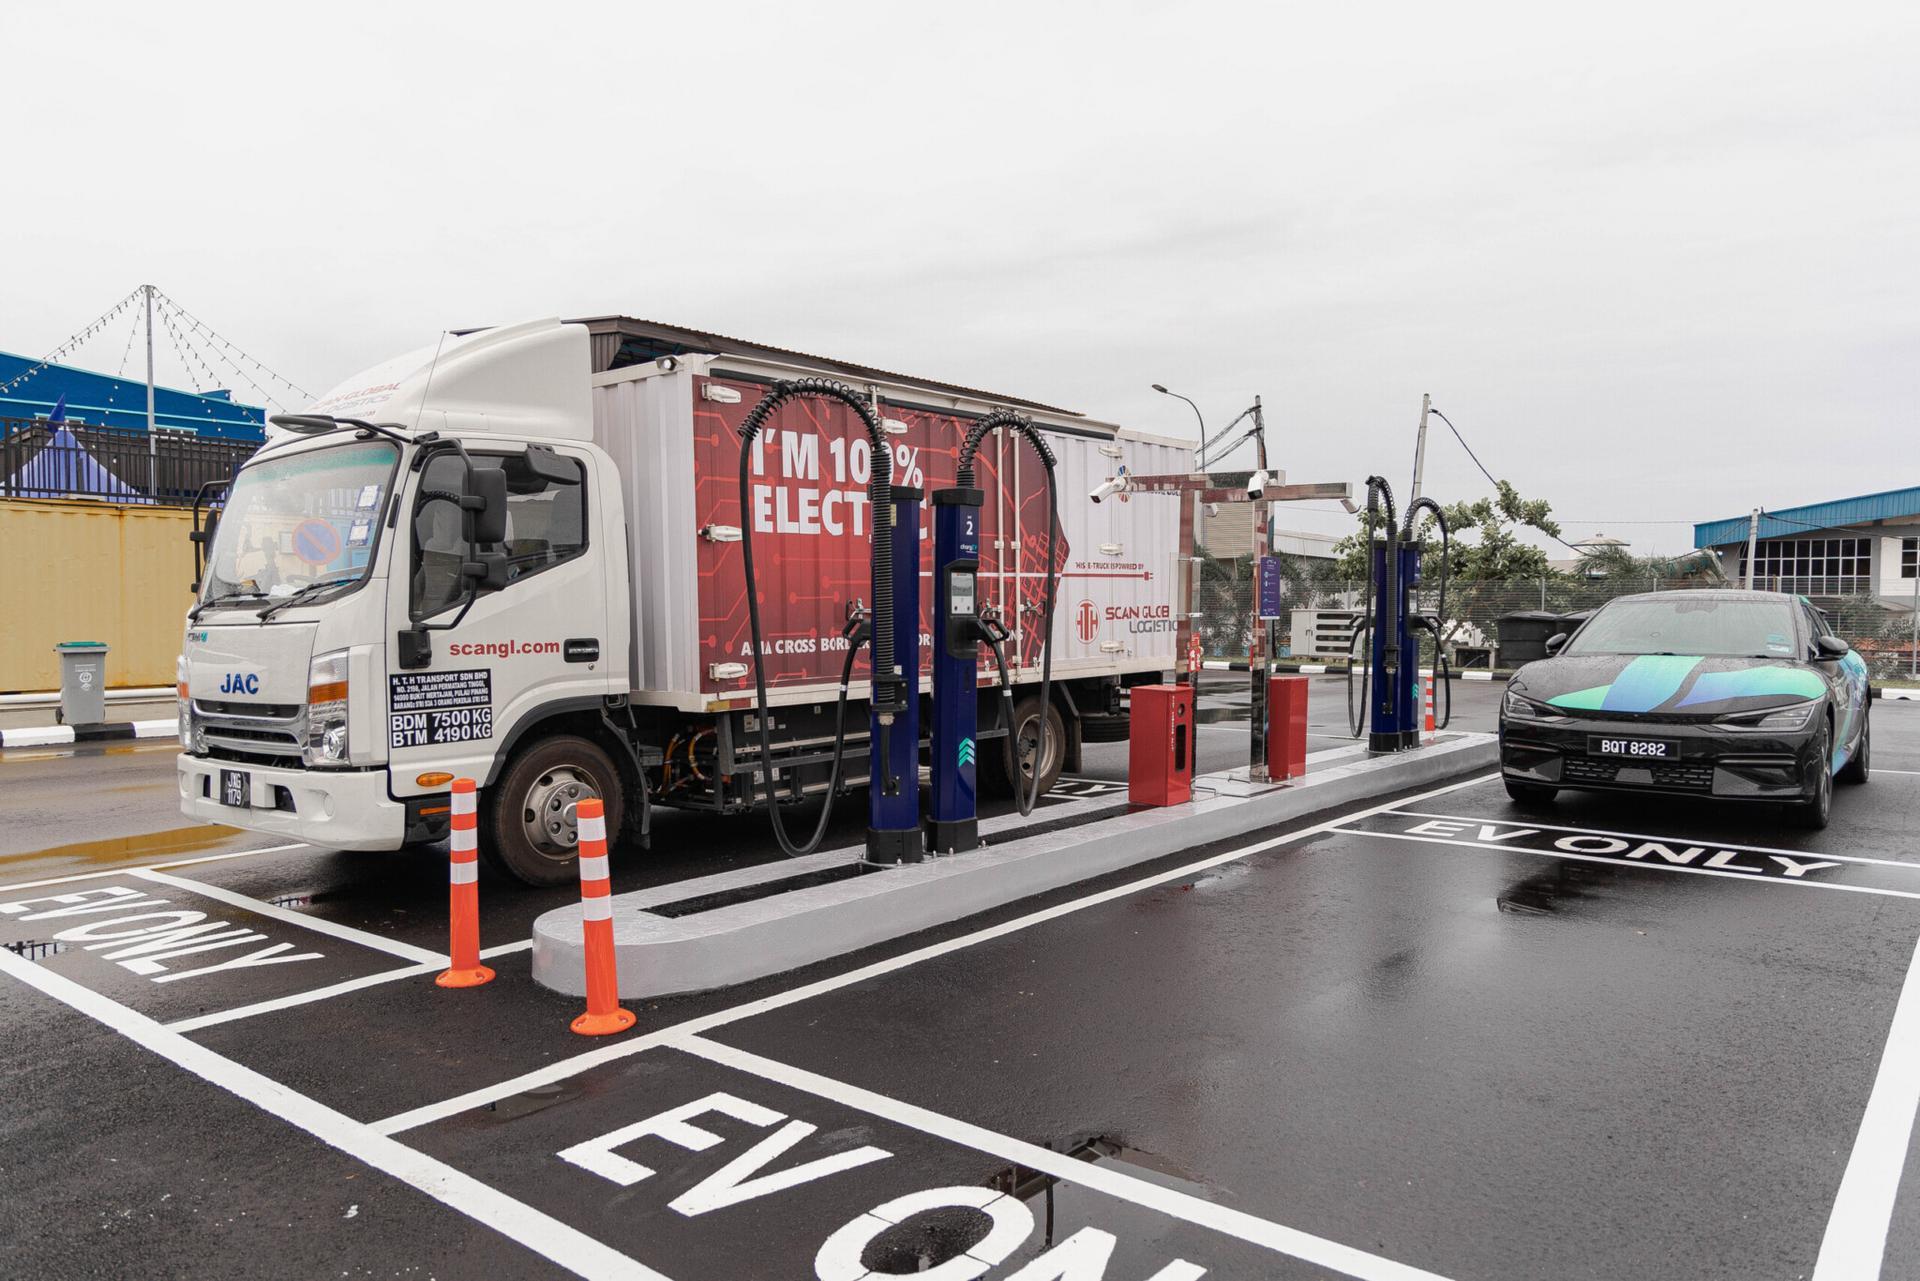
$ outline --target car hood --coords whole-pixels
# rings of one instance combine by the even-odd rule
[[[1528,663],[1510,680],[1509,689],[1566,711],[1599,711],[1624,714],[1653,713],[1708,716],[1767,708],[1818,697],[1826,691],[1825,679],[1807,663],[1766,659],[1662,655],[1569,655]]]

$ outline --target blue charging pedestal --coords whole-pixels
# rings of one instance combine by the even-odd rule
[[[930,847],[935,854],[970,851],[978,847],[976,759],[978,710],[977,679],[980,640],[978,585],[980,512],[985,497],[982,489],[947,488],[932,494],[934,533],[933,697],[930,748],[930,809],[928,829]]]
[[[1419,546],[1391,541],[1376,542],[1372,550],[1375,595],[1374,608],[1375,623],[1371,638],[1371,730],[1368,743],[1371,753],[1387,753],[1419,747],[1421,730],[1419,691],[1419,647],[1409,606],[1420,577]],[[1396,555],[1397,580],[1390,594],[1387,583],[1386,556]],[[1390,642],[1397,642],[1398,654],[1389,659]]]
[[[920,514],[922,494],[917,488],[897,487],[891,490],[890,529],[877,523],[886,518],[876,512],[874,536],[892,538],[894,657],[902,683],[901,705],[885,735],[886,757],[882,756],[883,735],[877,711],[870,716],[870,820],[866,842],[869,862],[893,864],[919,862],[926,856],[919,801]],[[877,599],[883,589],[876,579],[874,590]]]

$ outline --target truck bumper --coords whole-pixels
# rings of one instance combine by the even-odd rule
[[[181,754],[176,759],[182,815],[203,823],[220,823],[334,849],[385,852],[401,848],[407,836],[406,805],[389,797],[386,771],[310,771],[237,764]],[[221,804],[221,770],[237,770],[247,775],[250,803],[246,808]]]

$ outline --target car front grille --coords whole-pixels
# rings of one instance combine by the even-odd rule
[[[1711,791],[1714,767],[1706,764],[1625,762],[1591,757],[1567,757],[1563,769],[1563,780],[1570,784],[1594,784],[1645,785],[1669,790]],[[1626,779],[1619,778],[1623,768],[1631,772]],[[1644,781],[1638,775],[1643,770],[1651,777]]]

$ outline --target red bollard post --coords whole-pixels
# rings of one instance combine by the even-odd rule
[[[1424,707],[1424,727],[1425,741],[1430,744],[1436,739],[1435,701],[1435,675],[1429,671],[1423,673]]]
[[[633,1027],[637,1017],[618,1005],[617,970],[611,925],[611,892],[603,800],[591,797],[578,802],[579,865],[583,915],[583,955],[586,981],[587,1011],[570,1022],[571,1030],[582,1035],[608,1035]]]
[[[435,979],[439,986],[451,988],[475,987],[494,979],[494,971],[480,963],[477,909],[477,797],[475,780],[461,777],[451,784],[450,848],[450,968]]]
[[[1310,682],[1306,676],[1274,675],[1268,677],[1268,723],[1267,760],[1270,779],[1277,781],[1305,776],[1306,771],[1307,711]]]

